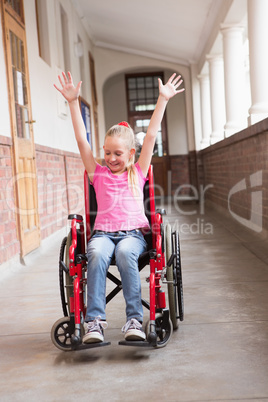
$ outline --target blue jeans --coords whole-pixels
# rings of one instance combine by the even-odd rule
[[[106,309],[106,280],[107,272],[114,254],[115,254],[116,264],[120,273],[122,283],[123,293],[126,304],[126,312],[127,320],[134,318],[141,322],[143,321],[143,311],[141,299],[141,285],[138,264],[138,258],[146,249],[147,245],[142,234],[139,230],[133,230],[129,231],[109,232],[96,231],[88,243],[87,255],[88,259],[87,278],[87,309],[85,321],[90,321],[100,316],[102,320],[106,320],[105,307]]]

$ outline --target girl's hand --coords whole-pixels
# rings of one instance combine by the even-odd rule
[[[76,87],[74,87],[71,74],[70,72],[67,73],[68,77],[68,79],[63,71],[62,74],[64,82],[64,84],[60,75],[58,77],[60,83],[62,87],[62,89],[58,88],[54,83],[54,86],[64,97],[70,104],[73,101],[78,99],[82,82],[81,80]]]
[[[158,78],[159,86],[159,95],[164,97],[167,101],[174,96],[179,93],[184,91],[186,89],[184,88],[178,90],[179,86],[182,84],[183,80],[181,78],[181,74],[176,77],[176,73],[174,73],[169,79],[167,83],[164,86],[160,78]]]

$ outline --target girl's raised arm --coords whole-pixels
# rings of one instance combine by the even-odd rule
[[[74,130],[76,139],[82,160],[86,170],[88,173],[90,178],[92,178],[95,171],[96,166],[96,162],[94,157],[90,146],[86,138],[86,131],[84,123],[82,117],[81,113],[78,99],[82,82],[80,81],[76,87],[73,84],[72,77],[69,71],[66,76],[64,72],[62,73],[63,81],[61,76],[57,76],[61,85],[62,89],[54,84],[54,86],[64,97],[68,102],[69,106]]]
[[[183,81],[180,75],[176,76],[175,72],[169,79],[167,83],[164,86],[160,78],[158,79],[159,85],[159,95],[157,103],[149,124],[148,128],[143,144],[140,156],[138,160],[139,165],[144,175],[147,176],[148,170],[150,165],[156,138],[159,128],[161,124],[168,100],[177,94],[184,91],[184,88],[178,89]]]

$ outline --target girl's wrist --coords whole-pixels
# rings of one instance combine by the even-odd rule
[[[78,102],[78,98],[76,98],[70,101],[68,101],[69,105],[76,104]]]
[[[164,100],[167,104],[169,100],[169,98],[167,99],[163,94],[159,94],[159,99]]]

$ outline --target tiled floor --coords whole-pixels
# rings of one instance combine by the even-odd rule
[[[27,265],[14,267],[12,275],[5,275],[0,282],[1,325],[0,340],[1,348],[0,367],[0,401],[105,401],[268,401],[268,253],[265,241],[256,241],[234,222],[211,211],[205,215],[192,214],[194,207],[181,208],[189,214],[179,213],[172,207],[168,207],[167,220],[175,227],[179,220],[180,226],[185,308],[185,318],[166,347],[159,349],[133,348],[117,345],[122,338],[121,329],[124,323],[124,301],[120,294],[107,307],[109,326],[105,333],[106,340],[111,342],[110,346],[83,351],[61,352],[50,341],[50,330],[55,321],[62,317],[58,281],[58,255],[62,235],[51,238],[50,245],[27,257]],[[144,294],[148,293],[148,285],[145,280],[147,272],[143,271],[141,275]],[[147,310],[144,319],[149,319]]]

